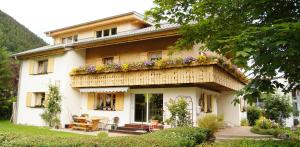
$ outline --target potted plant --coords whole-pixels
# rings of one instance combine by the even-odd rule
[[[158,123],[160,123],[162,119],[161,120],[161,116],[157,115],[154,115],[153,117],[152,115],[151,122],[153,125],[158,125]]]

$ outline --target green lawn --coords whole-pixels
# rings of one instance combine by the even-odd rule
[[[13,124],[6,120],[0,120],[0,132],[13,133],[27,135],[41,135],[50,136],[67,137],[86,137],[86,135],[82,135],[73,133],[61,132],[50,130],[50,128],[48,127],[40,127],[21,125],[17,125]]]

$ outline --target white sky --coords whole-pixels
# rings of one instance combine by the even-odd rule
[[[81,23],[115,15],[132,11],[136,11],[143,14],[145,10],[150,9],[153,5],[152,0],[0,0],[0,9],[15,19],[20,23],[49,43],[52,43],[52,39],[46,36],[44,32],[51,30],[60,28]]]

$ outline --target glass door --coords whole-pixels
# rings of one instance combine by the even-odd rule
[[[135,94],[135,102],[134,121],[137,122],[149,122],[153,119],[160,120],[158,121],[163,121],[163,94]]]
[[[135,110],[134,121],[137,122],[145,122],[148,120],[146,119],[147,113],[147,103],[146,94],[136,94],[135,97]]]

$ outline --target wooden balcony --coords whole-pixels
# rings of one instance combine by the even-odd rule
[[[140,70],[124,72],[108,72],[104,73],[84,74],[71,74],[71,86],[75,88],[86,87],[115,87],[119,86],[140,87],[157,87],[162,85],[167,86],[181,86],[179,85],[205,86],[212,89],[221,90],[238,90],[242,88],[245,84],[241,79],[231,74],[227,71],[215,64],[210,64],[208,65],[191,66],[181,67],[177,67],[161,69],[156,69]]]

